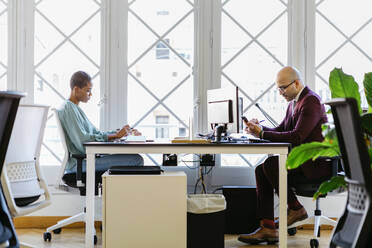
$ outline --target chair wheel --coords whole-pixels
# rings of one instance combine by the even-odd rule
[[[98,240],[96,235],[94,235],[94,245],[96,245]]]
[[[52,233],[56,234],[60,234],[62,230],[63,229],[59,228],[52,231],[54,232]]]
[[[313,248],[318,248],[319,247],[319,243],[317,239],[311,239],[310,242],[310,247]]]
[[[297,232],[297,228],[295,227],[291,228],[290,227],[287,231],[289,236],[294,236]]]
[[[49,232],[45,232],[44,231],[43,238],[45,242],[48,241],[50,242],[51,240],[51,233]]]

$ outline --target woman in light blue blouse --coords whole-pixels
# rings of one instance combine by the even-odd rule
[[[93,86],[91,81],[91,77],[86,73],[82,71],[78,71],[73,74],[70,81],[71,92],[70,96],[57,111],[61,123],[64,130],[68,149],[70,154],[85,154],[85,150],[83,143],[91,141],[108,141],[120,138],[129,134],[130,131],[133,135],[140,135],[142,134],[135,129],[131,129],[129,125],[126,125],[118,131],[112,131],[106,132],[98,130],[90,121],[79,106],[79,102],[87,103],[92,95],[91,91]],[[143,158],[137,154],[116,154],[114,155],[103,155],[99,158],[96,159],[96,171],[100,170],[100,171],[108,169],[112,166],[119,165],[143,165]],[[76,171],[76,159],[70,157],[66,166],[65,172],[71,172]],[[84,159],[83,164],[83,172],[85,172],[86,161]]]

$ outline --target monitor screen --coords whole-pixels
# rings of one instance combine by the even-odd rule
[[[226,88],[214,89],[208,90],[207,94],[208,110],[208,124],[212,127],[219,124],[227,124],[227,128],[228,132],[233,133],[238,133],[243,130],[243,124],[241,119],[241,115],[243,110],[243,98],[238,98],[238,86],[233,88]]]

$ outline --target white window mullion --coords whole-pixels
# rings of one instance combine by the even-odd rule
[[[34,70],[33,66],[34,58],[34,2],[32,1],[13,0],[15,1],[9,1],[9,50],[8,77],[8,89],[20,91],[27,93],[27,97],[23,99],[23,103],[34,103],[34,91],[33,78]]]
[[[304,83],[308,84],[306,76],[306,52],[305,47],[306,43],[305,36],[306,28],[305,12],[305,8],[306,0],[289,0],[288,5],[288,65],[294,66],[300,71],[303,76]]]
[[[122,127],[127,122],[127,73],[128,69],[127,58],[127,36],[128,2],[119,0],[106,0],[102,2],[102,12],[101,53],[101,119],[100,121],[102,130],[111,130]]]
[[[206,0],[196,0],[195,27],[196,32],[195,39],[195,51],[194,74],[194,125],[196,125],[196,132],[203,133],[209,131],[207,116],[207,91],[208,89],[219,88],[221,84],[220,75],[220,37],[221,31],[220,24],[221,6],[220,1]]]
[[[306,1],[305,10],[305,18],[304,18],[306,22],[304,40],[305,38],[305,55],[306,53],[305,62],[305,71],[304,78],[307,84],[311,89],[315,90],[315,34],[315,14],[316,6],[315,1]]]
[[[106,0],[102,2],[103,6],[102,17],[102,41],[101,66],[101,111],[101,128],[105,130],[112,130],[118,128],[127,123],[127,77],[128,66],[127,61],[127,30],[128,2],[120,0]]]

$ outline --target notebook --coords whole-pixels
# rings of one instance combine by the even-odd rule
[[[160,173],[164,171],[159,167],[161,166],[112,166],[108,171],[109,174],[112,175],[119,175],[138,174],[162,174]]]

